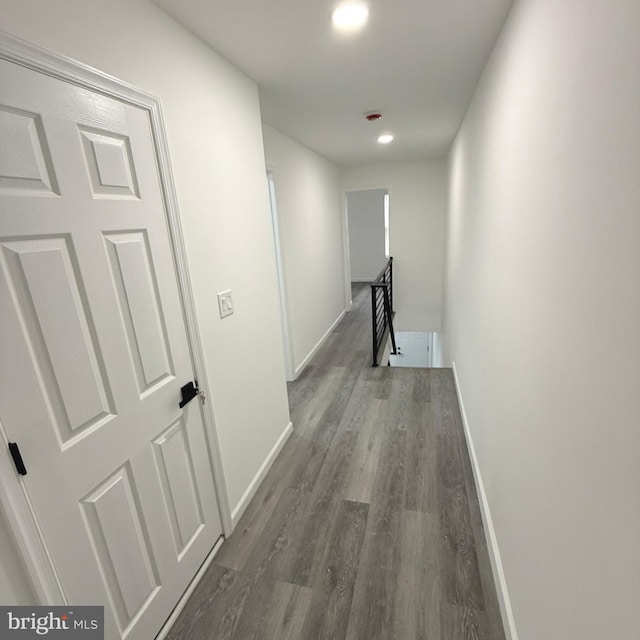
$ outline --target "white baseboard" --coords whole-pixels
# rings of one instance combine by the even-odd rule
[[[269,453],[238,503],[232,512],[232,524],[234,528],[268,472],[279,453],[291,434],[293,429],[292,421],[288,424]]]
[[[158,634],[154,640],[164,640],[168,634],[196,588],[198,584],[206,572],[225,539],[221,536],[217,541],[205,560],[192,580]]]
[[[488,546],[490,560],[505,632],[507,640],[518,640],[518,637],[504,573],[495,530],[493,523],[471,434],[456,368],[456,364],[452,361],[452,366],[464,430],[480,505],[483,524]]]
[[[304,369],[309,362],[318,351],[335,328],[345,316],[347,312],[345,308],[334,322],[320,339],[318,342],[304,359],[300,365],[294,370],[294,379],[296,379]]]

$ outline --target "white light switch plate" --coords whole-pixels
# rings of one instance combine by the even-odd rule
[[[221,319],[234,313],[233,307],[232,294],[231,290],[226,290],[217,294],[220,314]]]

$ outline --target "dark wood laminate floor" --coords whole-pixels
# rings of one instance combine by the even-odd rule
[[[297,381],[288,385],[293,433],[229,539],[223,545],[170,632],[168,640],[419,640],[504,640],[475,487],[463,433],[452,374],[448,369],[371,368],[368,287],[354,284],[354,306]]]

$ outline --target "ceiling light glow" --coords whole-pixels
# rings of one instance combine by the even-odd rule
[[[388,144],[393,141],[394,137],[392,134],[383,134],[378,137],[378,143],[381,144]]]
[[[353,31],[363,26],[366,22],[368,18],[369,12],[367,5],[362,2],[346,2],[337,6],[332,13],[332,22],[335,28],[344,31]]]

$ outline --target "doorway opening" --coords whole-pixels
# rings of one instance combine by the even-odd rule
[[[370,189],[352,190],[346,192],[346,209],[349,263],[350,269],[350,283],[367,282],[372,282],[380,272],[390,255],[390,193],[387,187]]]
[[[439,368],[443,366],[441,334],[433,332],[396,332],[395,337],[397,349],[397,353],[389,356],[388,365],[394,367],[427,368]]]

